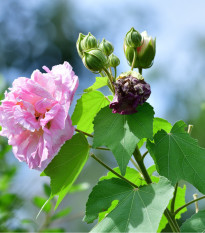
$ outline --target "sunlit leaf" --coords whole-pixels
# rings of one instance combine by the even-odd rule
[[[88,133],[92,133],[93,131],[93,120],[96,115],[100,110],[102,108],[106,106],[110,103],[109,101],[101,92],[97,91],[90,91],[92,92],[84,93],[81,97],[77,102],[75,109],[71,118],[72,120],[73,125],[77,125],[77,129],[84,131]]]
[[[96,90],[107,85],[108,83],[108,78],[106,77],[96,77],[96,80],[94,84],[88,88],[83,91],[85,92],[89,92],[95,90]]]
[[[117,161],[120,168],[122,174],[125,175],[126,167],[135,149],[138,142],[143,138],[152,138],[153,132],[153,120],[154,112],[152,107],[148,103],[144,103],[143,105],[138,107],[138,112],[134,114],[126,115],[121,115],[117,113],[115,115],[112,111],[108,106],[101,109],[97,115],[94,120],[94,136],[93,147],[106,146],[112,151]]]
[[[51,196],[58,195],[58,200],[56,206],[57,207],[68,192],[84,166],[84,165],[87,160],[88,155],[89,147],[87,140],[84,135],[80,134],[75,134],[72,138],[65,143],[58,154],[52,161],[44,171],[44,174],[50,177],[51,181]]]
[[[62,210],[57,213],[54,214],[51,218],[52,221],[57,219],[62,218],[66,216],[71,212],[71,208],[69,207],[67,208],[66,208]]]
[[[43,206],[47,199],[43,198],[44,197],[35,196],[33,199],[33,203],[36,207],[41,208],[42,208],[42,206]],[[52,206],[50,202],[47,202],[47,203],[43,208],[42,210],[46,212],[47,213],[51,211],[52,207]]]
[[[173,185],[179,181],[184,180],[190,183],[196,187],[200,192],[205,193],[205,171],[204,167],[205,161],[205,149],[198,146],[197,141],[190,136],[185,130],[186,125],[183,121],[179,121],[173,126],[170,133],[168,133],[163,130],[159,131],[154,137],[154,143],[148,142],[147,145],[150,153],[155,161],[157,168],[159,174],[166,177],[171,181]]]
[[[161,177],[161,178],[158,184],[151,184],[141,187],[138,189],[134,188],[129,184],[127,182],[117,178],[114,178],[107,180],[100,181],[93,189],[89,197],[88,201],[86,205],[86,215],[84,220],[89,223],[94,221],[98,217],[99,213],[104,211],[108,209],[111,205],[114,200],[118,200],[119,202],[115,208],[115,209],[110,212],[100,223],[96,225],[91,232],[156,232],[161,218],[166,207],[173,194],[173,188],[170,183],[166,178]]]

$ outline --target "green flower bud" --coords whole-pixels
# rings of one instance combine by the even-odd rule
[[[141,46],[142,41],[142,37],[141,34],[132,27],[128,33],[126,34],[125,38],[125,42],[127,46],[131,47],[136,48],[140,46]]]
[[[142,68],[144,69],[149,68],[152,66],[156,51],[156,39],[153,40],[153,38],[148,36],[146,31],[141,33],[143,43],[142,44],[142,45],[136,48],[131,47],[127,45],[126,41],[124,41],[124,52],[127,59],[129,65],[132,66],[134,55],[134,53],[136,53],[134,65],[134,68]]]
[[[153,62],[156,52],[156,37],[153,41],[153,38],[150,36],[148,36],[146,31],[145,31],[141,33],[141,34],[143,38],[143,44],[139,47],[137,49],[137,55],[138,61],[136,61],[137,65],[137,67],[144,68],[148,68],[152,66]]]
[[[132,66],[132,64],[134,56],[134,52],[136,49],[132,47],[127,46],[125,40],[124,43],[124,52],[129,65]],[[135,65],[134,68],[136,68]]]
[[[96,48],[97,49],[91,49],[84,52],[83,62],[86,68],[95,73],[99,73],[106,66],[108,62],[107,58],[103,53],[101,50]]]
[[[108,41],[103,38],[102,42],[100,43],[99,47],[106,56],[109,56],[114,50],[114,48],[112,44]]]
[[[109,57],[109,63],[111,67],[117,67],[120,63],[120,61],[118,57],[112,53]]]
[[[85,36],[81,43],[81,44],[83,51],[89,50],[90,49],[99,47],[97,45],[97,41],[95,37],[89,32],[88,35]]]
[[[83,57],[83,53],[82,44],[81,46],[82,41],[85,37],[86,36],[81,33],[79,33],[79,35],[78,39],[76,43],[77,51],[80,57],[82,58]]]

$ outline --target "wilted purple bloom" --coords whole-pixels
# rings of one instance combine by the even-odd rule
[[[132,114],[137,112],[137,110],[136,109],[138,105],[142,105],[149,97],[151,93],[150,85],[143,80],[143,78],[139,79],[135,77],[131,74],[127,76],[117,79],[118,80],[114,83],[115,89],[115,95],[113,100],[110,104],[109,107],[114,110],[111,111],[114,113],[118,113],[124,115]]]

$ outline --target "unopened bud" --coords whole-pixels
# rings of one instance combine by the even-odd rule
[[[117,67],[120,63],[120,61],[118,57],[112,53],[109,57],[109,65],[112,67]]]
[[[96,48],[97,49],[91,49],[84,52],[83,62],[86,68],[95,73],[99,73],[106,66],[108,62],[107,58],[103,53],[101,50]]]
[[[148,36],[146,31],[145,31],[141,33],[141,34],[143,38],[143,42],[141,46],[137,48],[137,55],[138,59],[137,64],[138,62],[137,67],[142,68],[148,68],[152,66],[153,62],[156,52],[156,37],[153,41],[153,38]]]
[[[114,48],[112,44],[108,41],[103,38],[102,42],[100,43],[99,47],[106,56],[109,56],[114,50]]]
[[[86,36],[81,33],[79,33],[79,35],[78,39],[76,43],[77,51],[80,57],[82,58],[83,57],[83,53],[82,44],[81,46],[82,41],[85,37]]]
[[[127,45],[126,41],[124,41],[124,52],[128,62],[130,66],[132,66],[134,57],[134,53],[136,53],[135,55],[135,59],[133,68],[142,68],[144,69],[149,68],[152,66],[156,51],[156,39],[153,40],[153,38],[148,36],[147,33],[148,32],[143,32],[142,34],[141,32],[142,40],[143,41],[140,47],[134,48]]]
[[[82,41],[81,45],[84,52],[85,51],[93,48],[97,48],[97,41],[95,37],[89,32],[88,35],[86,35]]]
[[[141,46],[142,41],[142,37],[141,34],[132,27],[128,33],[126,34],[125,38],[125,42],[127,46],[131,47],[136,48],[140,46]]]

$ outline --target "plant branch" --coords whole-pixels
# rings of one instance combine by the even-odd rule
[[[109,79],[108,86],[114,95],[115,92],[115,89],[113,84],[113,80],[114,81],[112,76],[106,68],[103,69],[104,71],[107,75]]]
[[[142,75],[142,68],[138,68],[139,73]]]
[[[169,210],[168,209],[167,207],[164,212],[165,217],[166,217],[173,232],[180,232],[179,226],[178,225],[176,221],[172,216]]]
[[[125,178],[126,177],[121,176],[120,174],[116,172],[111,168],[103,162],[93,154],[89,155],[93,158],[104,167],[110,171],[121,179],[132,185],[133,187],[138,188],[138,186],[133,183]]]
[[[205,195],[201,197],[193,200],[178,208],[174,213],[174,215],[175,215],[179,212],[184,208],[193,203],[203,199],[205,198]]]
[[[137,146],[133,154],[137,163],[139,166],[144,178],[147,183],[147,184],[151,184],[152,182],[152,181],[148,173],[144,164],[142,156],[140,151],[138,147],[139,146]],[[164,212],[165,217],[166,217],[173,232],[180,232],[179,226],[178,225],[174,217],[174,214],[173,216],[167,207],[166,210]]]
[[[138,147],[137,146],[133,154],[136,161],[139,166],[140,169],[145,180],[149,185],[150,183],[151,185],[152,181],[147,171],[143,161],[142,156],[140,152]]]
[[[90,148],[95,149],[101,150],[110,151],[110,149],[102,147],[91,148],[93,147],[90,145],[89,146]]]
[[[146,151],[142,156],[142,160],[144,160],[145,156],[150,152]]]
[[[87,136],[92,137],[94,136],[90,134],[85,132],[78,129],[75,129],[76,132],[78,132],[82,133]]]
[[[176,183],[174,192],[173,197],[171,203],[171,213],[175,214],[174,213],[175,208],[176,194],[177,196],[178,183]]]
[[[132,159],[130,159],[133,165],[134,165],[138,172],[142,173],[137,163],[131,158]]]
[[[115,80],[117,76],[117,69],[118,68],[114,67],[114,76]]]

